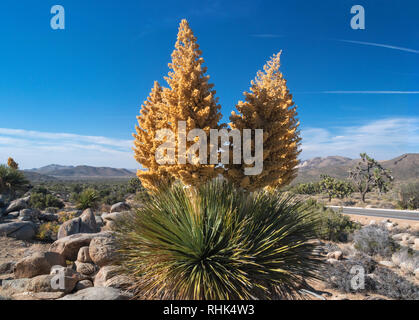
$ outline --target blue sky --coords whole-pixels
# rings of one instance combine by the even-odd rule
[[[114,0],[90,1],[15,1],[7,0],[0,3],[0,162],[4,162],[10,154],[26,169],[54,163],[77,165],[77,164],[137,168],[130,149],[136,116],[155,79],[163,85],[180,20],[186,17],[198,39],[211,79],[217,91],[225,121],[259,69],[271,55],[282,50],[282,70],[298,107],[303,139],[301,159],[317,156],[338,155],[354,157],[365,150],[378,159],[389,159],[405,152],[419,152],[419,3],[415,1],[354,1],[338,0],[316,1],[298,0],[266,1],[118,1]],[[352,30],[350,8],[357,3],[365,7],[365,30]],[[65,30],[51,30],[51,6],[59,4],[65,8]]]

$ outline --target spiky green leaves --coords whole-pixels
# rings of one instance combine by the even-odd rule
[[[176,185],[169,189],[153,195],[144,203],[144,207],[124,220],[119,227],[118,238],[121,251],[121,264],[126,272],[135,276],[137,280],[134,287],[138,297],[156,299],[268,299],[294,293],[304,278],[315,278],[319,263],[313,244],[309,240],[314,238],[316,219],[301,204],[293,202],[291,198],[284,198],[275,193],[259,192],[249,196],[227,184],[219,181],[212,181],[197,189]]]

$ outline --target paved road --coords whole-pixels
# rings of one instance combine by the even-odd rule
[[[387,209],[365,208],[351,207],[329,206],[331,208],[336,211],[341,209],[343,214],[350,214],[368,216],[373,216],[385,218],[401,219],[410,220],[414,220],[419,221],[419,211],[401,210]]]

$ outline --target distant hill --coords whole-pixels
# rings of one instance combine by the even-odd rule
[[[327,174],[338,178],[343,179],[348,177],[348,171],[361,159],[353,159],[345,157],[335,156],[323,157],[325,158],[318,157],[300,162],[297,178],[293,182],[293,184],[301,182],[315,181],[319,180],[321,174]],[[405,154],[390,160],[380,161],[383,167],[391,170],[396,182],[419,179],[419,153],[412,153],[410,154]]]
[[[66,180],[83,179],[92,179],[115,178],[129,178],[135,176],[135,173],[127,169],[121,169],[106,167],[80,166],[65,166],[53,164],[47,166],[35,169],[25,170],[25,175],[33,175],[33,178],[51,177],[53,179],[62,179]],[[36,174],[41,175],[36,177]]]

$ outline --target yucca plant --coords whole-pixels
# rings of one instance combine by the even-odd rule
[[[275,193],[263,191],[251,194],[236,189],[226,182],[212,181],[197,189],[176,185],[149,196],[142,208],[120,220],[117,230],[117,239],[120,249],[120,264],[123,271],[136,279],[132,288],[137,298],[144,299],[275,299],[298,293],[298,289],[304,284],[304,279],[317,278],[320,261],[315,249],[315,245],[309,241],[315,237],[316,219],[304,205]]]
[[[27,189],[29,185],[29,181],[27,180],[22,172],[16,169],[9,167],[5,165],[0,165],[0,194],[5,193],[9,193],[14,195],[16,191],[22,191]]]
[[[88,188],[84,190],[76,197],[77,208],[81,210],[84,210],[90,208],[95,208],[97,205],[99,200],[99,196],[97,191],[92,188]]]

